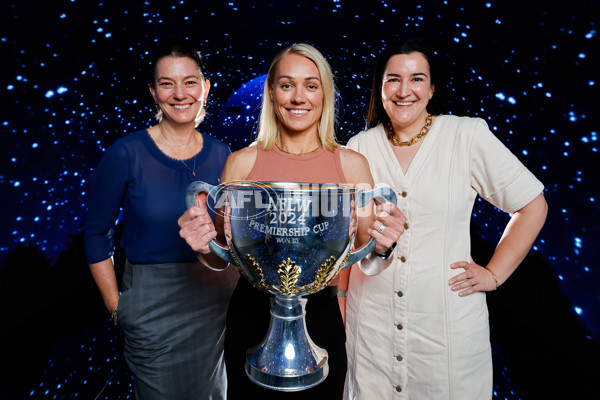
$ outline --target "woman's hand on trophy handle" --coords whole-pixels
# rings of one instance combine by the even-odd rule
[[[375,239],[376,243],[375,252],[382,254],[386,252],[390,248],[398,241],[400,237],[408,227],[405,216],[396,205],[387,202],[377,204],[376,208],[377,212],[373,221],[368,231],[369,235]]]
[[[206,207],[206,201],[207,197],[206,193],[199,193],[196,202],[196,206],[189,208],[178,220],[178,224],[180,228],[180,235],[196,253],[207,254],[211,252],[208,246],[209,242],[218,236],[211,218]]]

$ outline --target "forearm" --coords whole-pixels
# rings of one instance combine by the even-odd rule
[[[119,301],[119,293],[117,281],[112,258],[109,258],[96,264],[90,264],[90,269],[93,277],[100,292],[105,305],[109,312],[112,312],[116,307]]]
[[[338,285],[338,303],[343,322],[345,328],[346,324],[346,301],[347,291],[349,283],[350,274],[351,266],[342,270],[341,270],[337,277],[329,285]]]
[[[522,209],[514,213],[512,217],[507,225],[496,249],[486,268],[492,271],[497,276],[499,286],[506,281],[526,256],[537,237],[544,224],[547,213],[547,205],[543,195],[539,196]]]
[[[334,283],[338,286],[338,290],[347,291],[349,283],[350,271],[352,267],[353,266],[350,266],[340,271],[340,272],[337,277],[336,277],[332,283]]]

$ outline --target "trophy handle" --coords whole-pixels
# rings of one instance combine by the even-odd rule
[[[358,208],[362,207],[374,199],[380,200],[385,200],[390,203],[397,204],[397,197],[395,192],[389,187],[381,187],[367,191],[362,191],[358,192],[356,200]],[[375,249],[376,243],[372,237],[368,242],[359,249],[353,252],[351,252],[346,262],[341,269],[347,268],[361,260],[369,254]]]
[[[196,197],[201,192],[206,192],[213,200],[217,201],[217,193],[220,191],[219,187],[200,181],[194,181],[186,188],[186,205],[188,209],[196,205]],[[228,247],[222,246],[214,239],[209,242],[208,246],[212,252],[230,264],[235,264],[235,262],[231,256]]]

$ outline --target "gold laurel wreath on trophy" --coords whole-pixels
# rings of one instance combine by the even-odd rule
[[[337,258],[331,255],[319,268],[314,281],[310,284],[299,287],[296,286],[300,276],[300,269],[290,257],[286,258],[279,266],[277,270],[278,277],[282,286],[274,286],[266,284],[262,270],[257,261],[249,254],[245,254],[243,262],[249,272],[251,273],[252,277],[247,277],[241,268],[239,268],[242,273],[249,281],[254,282],[259,289],[270,291],[274,290],[284,295],[294,295],[302,291],[306,290],[308,295],[315,293],[328,284],[337,274],[331,275],[336,264]],[[237,257],[232,258],[237,261]],[[345,257],[348,258],[349,254]]]
[[[303,288],[297,288],[296,285],[300,276],[300,269],[293,260],[289,256],[278,266],[277,272],[281,285],[278,289],[282,294],[287,295],[293,295],[299,292]]]

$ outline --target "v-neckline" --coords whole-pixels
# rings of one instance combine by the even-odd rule
[[[436,123],[440,116],[437,116],[434,120],[428,134],[423,138],[420,146],[415,153],[405,172],[404,171],[392,147],[392,145],[387,138],[384,126],[380,124],[380,132],[383,144],[386,149],[384,152],[388,160],[387,161],[388,165],[393,166],[399,173],[403,180],[410,180],[413,175],[417,174],[420,169],[423,162],[430,150],[431,144],[437,132],[436,126],[440,124]]]
[[[406,176],[408,172],[411,168],[410,168],[418,154],[421,147],[422,147],[424,143],[422,140],[420,143],[414,144],[417,146],[408,163],[405,170],[402,165],[401,161],[397,155],[395,149],[396,151],[395,146],[391,145],[389,146],[393,154],[393,156],[396,160],[397,161],[401,171]],[[389,139],[388,142],[389,144]],[[407,156],[409,155],[408,153]]]

